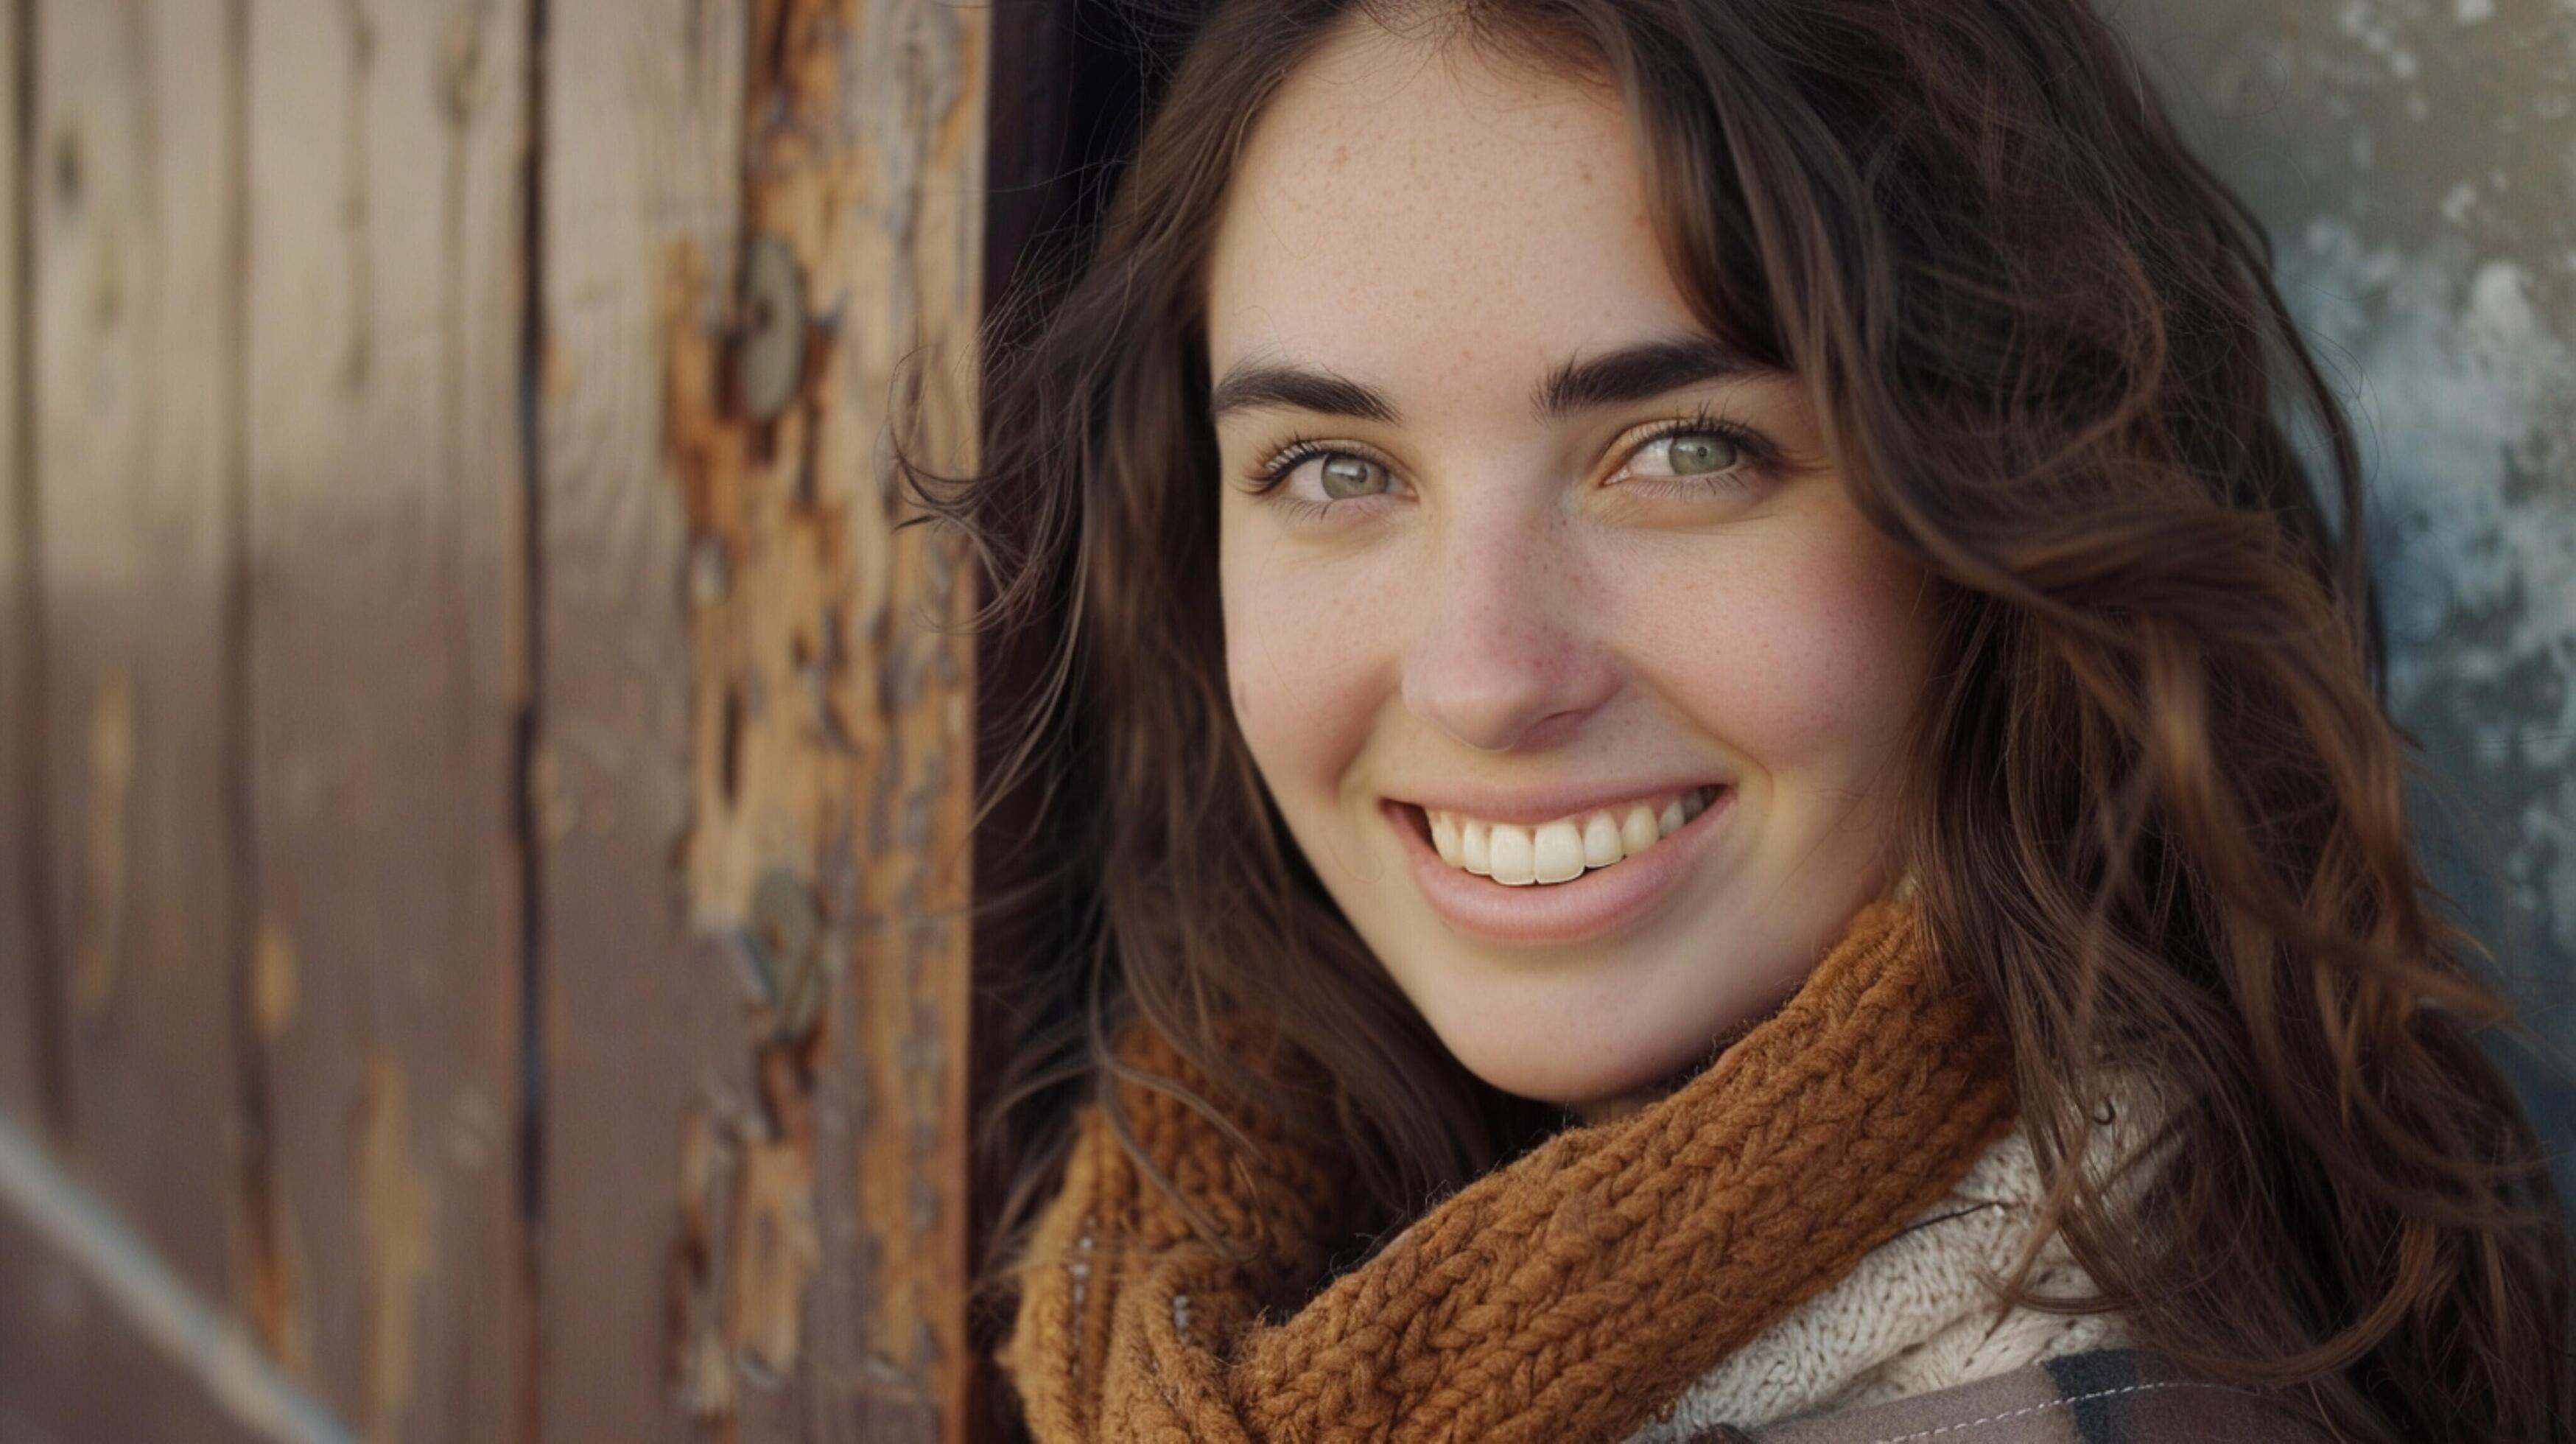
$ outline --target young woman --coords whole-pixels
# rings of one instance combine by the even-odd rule
[[[991,1268],[1008,1326],[998,1361],[1034,1435],[1055,1439],[2552,1439],[2570,1437],[2569,1255],[2532,1128],[2470,1035],[2498,1015],[2430,903],[2401,803],[2402,746],[2382,706],[2353,441],[2271,285],[2260,229],[2180,143],[2112,31],[2077,0],[1233,0],[1205,19],[1151,120],[1091,263],[1030,346],[997,359],[981,477],[918,483],[1010,579],[992,615],[1062,617],[1065,637],[1002,778],[1043,798],[1037,845],[1060,859],[998,1139],[1014,1172]]]

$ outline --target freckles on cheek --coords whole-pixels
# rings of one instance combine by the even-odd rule
[[[1928,631],[1917,611],[1918,582],[1897,558],[1802,545],[1738,552],[1725,565],[1659,569],[1656,606],[1635,608],[1652,667],[1694,722],[1765,769],[1884,745],[1903,725],[1919,689]]]

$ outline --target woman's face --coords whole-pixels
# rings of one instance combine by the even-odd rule
[[[1222,485],[1221,596],[1235,716],[1284,820],[1345,915],[1456,1057],[1495,1087],[1601,1112],[1685,1067],[1793,989],[1856,910],[1889,883],[1890,773],[1923,678],[1929,621],[1925,580],[1849,504],[1799,381],[1734,364],[1695,324],[1650,230],[1640,157],[1618,95],[1354,26],[1291,77],[1249,140],[1211,258],[1207,337]]]

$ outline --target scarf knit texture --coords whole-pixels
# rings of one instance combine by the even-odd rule
[[[1859,1408],[1981,1380],[2066,1355],[2133,1344],[2126,1322],[2113,1312],[2067,1313],[2021,1304],[2001,1309],[1993,1283],[2009,1275],[2039,1223],[2048,1184],[2027,1136],[2018,1128],[1990,1147],[1953,1190],[1829,1289],[1809,1299],[1702,1375],[1668,1409],[1628,1438],[1628,1444],[1677,1444],[1706,1437],[1718,1426],[1758,1427],[1798,1416]],[[2050,1233],[2036,1253],[2027,1281],[2038,1294],[2059,1297],[2089,1296],[2095,1287],[2061,1234]],[[2087,1170],[2102,1175],[2115,1153],[2098,1135]]]
[[[1676,1091],[1623,1118],[1569,1129],[1448,1196],[1286,1318],[1265,1318],[1260,1301],[1321,1265],[1351,1178],[1337,1149],[1289,1130],[1254,1103],[1221,1097],[1150,1028],[1133,1029],[1119,1047],[1124,1062],[1205,1098],[1249,1147],[1161,1087],[1116,1083],[1138,1149],[1223,1242],[1210,1242],[1136,1164],[1097,1104],[1081,1110],[1061,1192],[1041,1213],[1022,1264],[1016,1327],[998,1355],[1038,1441],[1310,1441],[1327,1439],[1619,1441],[1651,1423],[1729,1355],[1853,1272],[1866,1256],[1947,1196],[2012,1125],[2004,1043],[1974,1000],[1932,965],[1912,903],[1890,898],[1864,906],[1794,995]]]

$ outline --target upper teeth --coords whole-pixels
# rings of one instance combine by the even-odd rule
[[[1720,789],[1710,784],[1669,798],[1644,800],[1608,809],[1599,809],[1533,826],[1485,821],[1453,812],[1425,809],[1433,843],[1443,861],[1508,885],[1563,882],[1638,854],[1703,811]]]

